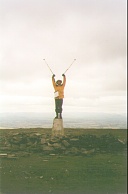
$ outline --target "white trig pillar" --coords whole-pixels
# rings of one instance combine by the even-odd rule
[[[64,134],[63,121],[63,119],[57,118],[56,117],[53,121],[52,134],[54,136],[63,136]]]

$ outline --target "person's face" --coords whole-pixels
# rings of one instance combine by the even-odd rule
[[[57,84],[60,85],[61,85],[61,81],[58,81]]]

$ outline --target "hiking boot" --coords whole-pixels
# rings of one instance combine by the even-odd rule
[[[60,119],[62,119],[62,114],[60,112]]]

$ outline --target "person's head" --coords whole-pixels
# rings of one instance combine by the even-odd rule
[[[62,85],[62,81],[61,80],[57,80],[56,83],[56,85],[60,85],[58,86]]]

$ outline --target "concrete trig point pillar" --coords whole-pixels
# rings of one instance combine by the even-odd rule
[[[64,135],[63,121],[63,119],[61,119],[57,118],[56,120],[56,117],[53,121],[52,134],[54,136],[60,136]]]

